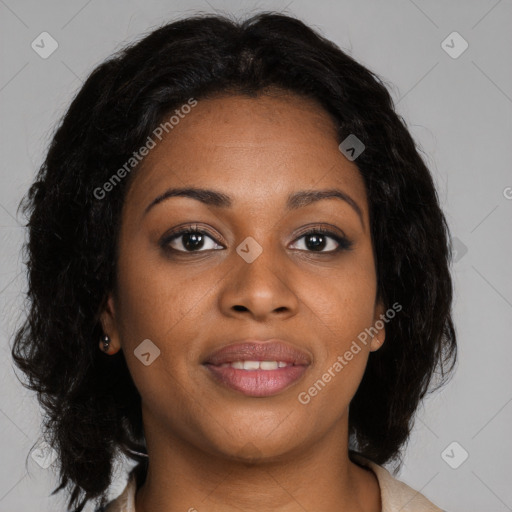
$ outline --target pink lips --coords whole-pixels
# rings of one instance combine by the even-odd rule
[[[304,352],[295,348],[283,341],[274,339],[262,342],[251,340],[226,346],[209,355],[203,363],[215,380],[227,386],[248,396],[259,397],[272,396],[282,391],[300,378],[305,372],[311,361],[309,356]],[[288,364],[288,365],[269,370],[263,369],[238,369],[226,364],[238,361],[274,361]]]

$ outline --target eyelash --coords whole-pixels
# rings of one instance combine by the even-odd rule
[[[353,246],[353,242],[335,232],[324,227],[318,226],[310,229],[300,234],[293,242],[294,243],[301,239],[310,235],[318,234],[325,235],[333,239],[337,242],[338,246],[336,249],[328,251],[310,251],[298,250],[300,251],[315,254],[336,254],[343,251],[347,251],[351,250]],[[207,252],[208,250],[193,251],[179,250],[173,248],[169,246],[170,242],[187,234],[198,234],[205,235],[212,239],[216,244],[220,244],[210,232],[196,227],[196,225],[192,225],[180,230],[169,234],[163,238],[160,244],[164,250],[174,253],[185,254],[192,254],[196,253]]]

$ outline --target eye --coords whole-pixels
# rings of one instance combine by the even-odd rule
[[[335,253],[352,249],[353,243],[348,238],[331,230],[321,227],[314,227],[316,228],[310,229],[301,235],[296,241],[299,240],[306,239],[305,248],[300,250],[308,250],[308,252],[329,253]],[[322,250],[325,248],[330,246],[330,250]],[[329,244],[329,239],[331,239],[331,243]]]
[[[190,253],[193,252],[204,252],[199,249],[208,250],[215,249],[215,245],[221,248],[224,248],[217,244],[214,238],[205,230],[200,229],[193,225],[177,231],[175,231],[165,236],[160,243],[163,248],[170,251]],[[207,244],[208,240],[214,243]]]
[[[165,250],[184,253],[203,252],[208,250],[223,249],[224,247],[218,244],[215,238],[207,231],[203,229],[199,229],[196,225],[191,225],[164,236],[160,244]],[[335,253],[351,249],[353,244],[348,238],[332,230],[322,227],[314,227],[303,233],[295,241],[306,239],[305,248],[299,248],[299,250],[305,250],[309,252],[326,253]],[[324,250],[327,246],[328,250]]]

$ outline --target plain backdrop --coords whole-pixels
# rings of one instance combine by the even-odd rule
[[[428,497],[442,509],[452,512],[503,512],[512,510],[512,374],[512,272],[510,262],[512,250],[512,56],[512,4],[511,0],[451,1],[394,0],[390,1],[261,1],[257,2],[152,0],[100,1],[0,0],[0,131],[1,150],[0,173],[0,351],[0,454],[0,512],[65,511],[64,494],[48,497],[57,484],[55,465],[43,469],[30,455],[30,450],[40,437],[41,411],[34,395],[23,388],[16,377],[10,355],[12,335],[21,318],[26,281],[20,248],[24,238],[23,219],[16,215],[17,206],[41,163],[55,125],[88,74],[114,51],[160,24],[198,12],[219,12],[244,17],[265,9],[297,15],[384,79],[435,180],[457,249],[452,269],[455,288],[454,313],[459,345],[459,362],[454,378],[439,392],[426,400],[419,411],[399,478]],[[59,47],[45,59],[31,47],[43,31],[49,33]],[[124,486],[127,466],[120,460],[118,478],[110,493],[115,497]]]

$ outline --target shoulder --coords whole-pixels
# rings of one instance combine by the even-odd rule
[[[423,495],[403,482],[393,477],[387,469],[358,454],[351,454],[352,459],[357,463],[372,470],[377,478],[381,492],[382,512],[443,512],[443,510],[436,506]]]

